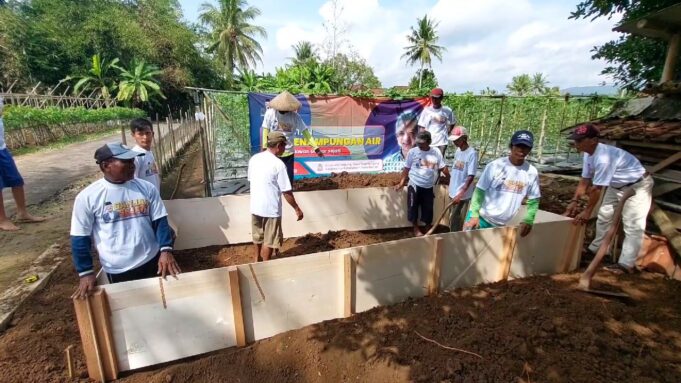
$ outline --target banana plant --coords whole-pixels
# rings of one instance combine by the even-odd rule
[[[131,71],[124,68],[119,68],[122,79],[118,85],[119,90],[116,98],[120,101],[131,101],[133,105],[138,105],[149,101],[151,95],[157,95],[164,99],[166,98],[161,91],[156,77],[162,73],[156,66],[147,64],[144,60],[134,60]]]
[[[101,58],[99,54],[92,55],[92,65],[86,75],[70,77],[72,76],[69,76],[62,81],[68,81],[74,79],[78,79],[74,87],[74,94],[78,94],[83,90],[94,90],[105,99],[110,99],[113,92],[116,90],[117,86],[113,78],[109,73],[112,69],[120,69],[117,65],[120,60],[117,58],[107,61]]]

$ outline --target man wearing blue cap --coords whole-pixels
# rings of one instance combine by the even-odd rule
[[[109,143],[96,150],[95,159],[104,176],[87,187],[78,194],[74,203],[71,225],[71,238],[73,262],[80,278],[79,287],[71,297],[85,299],[93,290],[96,283],[91,252],[92,241],[94,241],[102,267],[109,281],[113,283],[160,276],[164,278],[167,274],[178,275],[180,270],[172,254],[172,237],[167,218],[167,214],[158,190],[151,182],[134,178],[135,167],[134,162],[136,157],[142,154],[119,143]]]
[[[528,235],[532,228],[539,203],[540,193],[538,172],[536,168],[528,163],[525,159],[529,154],[533,146],[533,134],[526,130],[522,130],[514,132],[509,146],[510,150],[510,155],[493,161],[486,165],[477,184],[471,202],[471,206],[463,229],[469,229],[488,228],[506,225],[517,213],[525,197],[527,197],[527,211],[520,225],[520,233],[522,237]]]

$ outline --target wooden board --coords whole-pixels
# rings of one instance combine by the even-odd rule
[[[572,221],[568,219],[562,219],[554,222],[546,222],[535,224],[530,234],[523,238],[518,236],[509,276],[511,278],[521,278],[533,275],[551,274],[565,272],[565,249],[574,248],[570,242],[570,237],[572,226]],[[574,267],[574,263],[569,263],[571,271]]]
[[[406,191],[397,192],[390,188],[365,188],[361,189],[351,189],[299,192],[294,194],[306,217],[301,221],[297,221],[293,211],[284,201],[282,211],[282,224],[285,238],[298,237],[309,233],[324,232],[331,230],[363,230],[408,227],[406,204]],[[212,198],[170,200],[164,201],[170,217],[182,217],[182,219],[174,219],[178,236],[175,246],[177,250],[229,244],[252,242],[251,229],[250,195],[231,195]],[[436,189],[434,213],[437,217],[444,207],[447,192],[443,185]]]
[[[163,282],[165,300],[167,308],[164,308],[158,278],[148,279],[107,285],[103,287],[107,293],[111,310],[111,321],[118,363],[121,371],[139,368],[199,354],[236,345],[233,313],[231,301],[228,269],[222,268],[181,274],[178,280],[170,278]]]

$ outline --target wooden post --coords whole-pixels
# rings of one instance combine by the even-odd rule
[[[429,264],[428,285],[427,287],[428,295],[434,295],[439,293],[440,281],[440,273],[442,260],[443,244],[442,245],[443,239],[439,237],[434,237],[432,242],[433,246],[433,250],[431,256]]]
[[[540,164],[542,163],[543,155],[543,146],[544,142],[545,132],[547,117],[547,113],[550,101],[548,98],[543,112],[538,143],[538,149],[537,158]]]
[[[127,145],[126,130],[124,125],[122,126],[121,127],[121,142],[125,145]]]
[[[98,381],[104,382],[117,379],[119,370],[111,328],[109,307],[105,291],[102,289],[95,291],[88,299],[83,300],[75,298],[73,299],[76,315],[85,355],[88,372],[90,378]]]
[[[503,246],[502,251],[500,255],[500,263],[499,280],[507,280],[509,275],[514,251],[518,235],[518,227],[505,227],[503,237]]]
[[[156,160],[160,165],[158,170],[159,172],[159,177],[162,181],[164,172],[162,171],[163,165],[163,159],[159,144],[160,136],[160,125],[158,113],[156,115],[156,122],[157,128],[155,133],[153,137],[154,139],[155,156]]]
[[[229,278],[231,299],[233,311],[234,323],[237,346],[241,347],[246,345],[245,329],[244,322],[241,298],[240,291],[240,287],[238,269],[234,267],[235,268],[229,270]]]
[[[356,262],[352,255],[354,251],[344,254],[343,271],[343,317],[351,317],[355,312],[355,290]]]
[[[65,359],[67,370],[67,374],[70,379],[72,379],[76,377],[75,370],[75,363],[74,363],[72,350],[74,346],[73,345],[69,345],[65,350]]]
[[[681,40],[681,34],[676,33],[671,36],[668,44],[666,57],[662,75],[660,82],[663,83],[674,79],[674,74],[678,57],[679,51],[679,44]]]
[[[676,252],[679,257],[681,257],[681,235],[676,229],[676,228],[671,220],[668,216],[663,210],[659,208],[657,204],[653,202],[651,210],[651,215],[655,224],[659,227],[662,234],[668,239],[669,243]]]

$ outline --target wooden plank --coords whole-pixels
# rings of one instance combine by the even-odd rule
[[[659,228],[661,232],[668,240],[670,244],[675,251],[678,257],[681,259],[681,233],[679,233],[671,220],[663,210],[659,208],[657,204],[653,202],[651,211],[651,215],[655,223]]]
[[[621,140],[622,141],[618,141],[619,146],[620,145],[635,146],[648,148],[664,150],[681,151],[681,145],[667,144],[644,141]]]
[[[442,260],[443,246],[443,239],[439,237],[432,237],[432,244],[433,248],[429,265],[428,290],[428,295],[433,295],[439,293],[440,283],[440,273]]]
[[[664,183],[660,185],[656,185],[654,186],[652,194],[653,198],[655,198],[661,196],[679,189],[681,189],[681,183],[677,183],[669,182],[668,183]]]
[[[649,173],[653,174],[658,172],[663,169],[675,163],[676,162],[681,160],[681,151],[679,151],[671,155],[650,168],[648,169]]]
[[[102,361],[104,376],[106,380],[113,380],[118,379],[118,372],[119,372],[114,342],[111,329],[110,310],[106,294],[104,290],[100,289],[93,294],[91,298],[91,304],[94,321],[94,325],[99,348]]]
[[[525,237],[518,237],[517,240],[509,274],[509,278],[522,278],[534,275],[542,275],[563,272],[566,267],[571,269],[574,251],[571,249],[570,238],[572,226],[572,219],[563,219],[556,221],[543,222],[534,224],[531,232]],[[576,240],[581,241],[575,232]]]
[[[73,345],[69,345],[65,350],[65,361],[67,368],[67,376],[71,379],[75,378],[75,364],[72,351],[74,347]]]
[[[93,319],[92,308],[90,302],[90,298],[86,299],[80,299],[74,298],[73,302],[81,340],[86,360],[86,365],[89,377],[94,380],[104,382],[105,380],[102,362],[99,351]]]
[[[236,342],[237,346],[241,347],[246,345],[245,329],[241,299],[239,277],[238,271],[235,267],[229,270],[229,277],[230,291],[234,321],[234,329],[236,337]]]
[[[353,256],[353,252],[344,253],[343,260],[344,258],[343,267],[344,284],[343,295],[343,313],[344,317],[351,317],[355,312],[355,304],[354,300],[355,292],[356,265]]]
[[[559,272],[568,272],[573,270],[579,262],[579,258],[581,258],[581,251],[586,228],[585,225],[570,225],[568,237],[566,245],[562,247],[564,250],[561,257],[562,261]]]
[[[519,236],[519,227],[505,227],[504,230],[503,248],[502,248],[499,267],[499,280],[505,280],[508,278],[515,249],[517,239]]]

